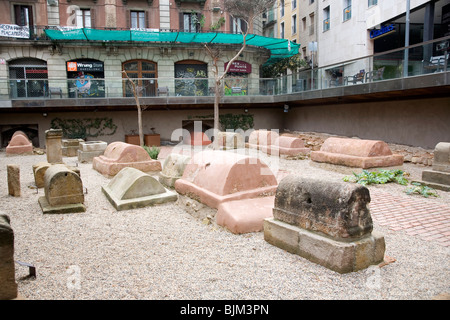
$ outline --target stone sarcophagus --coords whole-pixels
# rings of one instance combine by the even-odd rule
[[[186,166],[190,160],[189,156],[174,153],[170,153],[164,161],[162,170],[159,174],[159,181],[167,187],[173,188],[175,184],[175,181],[181,178],[184,172]]]
[[[161,171],[162,167],[160,161],[152,159],[143,147],[122,142],[113,142],[107,146],[103,155],[93,158],[93,168],[105,176],[109,177],[113,177],[121,170],[126,167],[131,167],[146,172],[156,172]]]
[[[311,151],[310,157],[313,162],[324,163],[341,166],[365,169],[372,168],[377,168],[399,166],[403,165],[403,155],[393,154],[389,147],[385,142],[376,140],[367,140],[347,138],[342,138],[332,137],[327,139],[326,139],[321,148],[320,151]]]
[[[434,152],[434,157],[433,161],[432,170],[424,170],[422,173],[422,182],[427,185],[436,189],[446,191],[450,191],[450,142],[441,142],[436,145]]]
[[[177,200],[177,193],[166,189],[157,179],[135,168],[125,167],[116,176],[111,179],[110,183],[106,186],[102,187],[102,191],[110,202],[118,211],[143,207]]]
[[[364,186],[348,184],[338,181],[318,180],[291,175],[284,178],[280,183],[277,189],[272,218],[265,220],[264,231],[265,240],[274,245],[301,256],[335,271],[342,273],[360,270],[383,261],[385,248],[384,238],[380,235],[373,232],[373,225],[369,209],[370,197],[369,190]]]
[[[44,188],[45,196],[39,198],[39,203],[44,214],[45,213],[68,213],[85,212],[83,186],[80,176],[75,172],[71,170],[66,166],[61,164],[56,164],[49,167],[46,171],[44,177]]]
[[[277,183],[276,178],[269,167],[259,159],[231,152],[216,150],[218,151],[204,151],[196,153],[187,164],[182,177],[175,182],[175,188],[178,193],[188,196],[212,208],[217,209],[220,203],[237,200],[247,199],[265,196],[273,195],[276,189]]]
[[[25,133],[21,131],[16,131],[13,135],[7,147],[6,148],[6,154],[7,156],[12,155],[32,155],[33,153],[33,149],[32,142],[30,141]]]

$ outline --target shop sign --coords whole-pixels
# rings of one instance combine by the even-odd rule
[[[104,71],[104,67],[103,62],[67,62],[67,71],[70,72],[100,72]]]
[[[392,25],[385,26],[380,29],[377,29],[371,30],[370,34],[370,38],[373,39],[375,39],[384,36],[393,32],[395,32],[395,26],[394,24],[390,24]]]
[[[248,63],[243,61],[234,61],[231,65],[229,71],[227,72],[246,73],[250,73],[252,72],[252,68],[251,64]],[[225,63],[224,69],[225,71],[228,65],[228,61],[227,63]]]

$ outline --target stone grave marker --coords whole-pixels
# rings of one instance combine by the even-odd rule
[[[368,205],[370,201],[369,191],[366,187],[338,181],[321,180],[301,177],[297,175],[289,175],[280,182],[276,192],[273,213],[273,218],[269,218],[264,221],[264,237],[266,241],[289,252],[299,255],[311,261],[340,273],[346,273],[360,270],[383,261],[385,249],[384,237],[373,231],[373,225]]]

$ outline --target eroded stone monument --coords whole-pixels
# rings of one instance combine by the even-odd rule
[[[219,204],[224,202],[273,195],[276,189],[277,183],[276,178],[268,166],[259,159],[231,152],[223,151],[208,151],[197,152],[187,164],[182,177],[175,182],[175,188],[178,193],[188,196],[212,208],[217,209]]]
[[[79,143],[79,148],[77,152],[78,157],[78,161],[82,163],[91,162],[92,162],[94,157],[97,157],[103,155],[107,147],[107,143],[103,141],[84,141]]]
[[[15,197],[20,197],[21,195],[20,174],[20,169],[19,165],[15,165],[11,164],[7,166],[7,176],[8,190],[8,194]]]
[[[18,287],[15,278],[14,251],[14,233],[11,227],[10,222],[10,218],[6,215],[0,213],[0,300],[8,300],[17,298],[18,292]]]
[[[47,162],[40,162],[36,164],[35,163],[32,167],[35,181],[36,188],[43,188],[44,186],[44,177],[46,172],[48,168],[52,166],[53,165]],[[57,164],[60,165],[64,165],[69,169],[75,172],[80,176],[81,173],[79,168],[63,164]]]
[[[16,131],[13,135],[7,147],[6,148],[6,154],[7,156],[12,155],[32,155],[33,153],[33,146],[31,141],[30,141],[25,133],[21,131]]]
[[[68,157],[74,157],[78,155],[79,146],[81,142],[85,142],[84,141],[83,139],[63,139],[62,142],[62,155]]]
[[[377,140],[369,140],[346,138],[330,137],[324,141],[323,145],[319,151],[311,151],[310,158],[314,162],[346,167],[366,169],[373,168],[383,168],[403,165],[403,156],[398,154],[393,154],[390,148],[385,142]]]
[[[450,191],[450,142],[441,142],[436,145],[434,152],[434,157],[432,166],[432,170],[424,170],[422,173],[422,182],[430,187],[441,190],[446,191]]]
[[[186,165],[190,162],[190,157],[182,154],[170,153],[164,161],[162,170],[159,174],[159,181],[167,187],[173,188],[175,184],[175,181],[181,178],[184,172]]]
[[[62,129],[51,129],[46,131],[45,130],[46,138],[46,148],[47,162],[52,163],[63,163],[62,158]]]
[[[129,167],[126,167],[121,170],[110,182],[107,186],[102,187],[102,191],[113,206],[119,211],[123,210],[143,207],[177,200],[177,193],[166,189],[160,182],[153,177],[137,169]]]
[[[162,170],[162,167],[160,161],[151,159],[151,158],[147,152],[143,147],[123,142],[113,142],[107,146],[103,155],[93,158],[93,168],[105,176],[109,177],[113,177],[121,170],[126,167],[131,167],[147,173],[153,172],[156,173]]]
[[[70,213],[85,212],[83,186],[80,176],[75,172],[71,170],[66,166],[61,164],[56,164],[49,167],[46,171],[44,177],[44,188],[45,196],[39,198],[39,203],[44,214],[49,213]]]
[[[266,219],[264,223],[264,237],[266,241],[289,252],[299,255],[311,261],[340,273],[345,273],[360,270],[383,261],[385,249],[384,237],[373,231],[373,225],[368,205],[370,201],[369,191],[366,187],[337,181],[321,180],[306,178],[296,175],[289,175],[280,182],[276,192],[273,213],[273,218]]]

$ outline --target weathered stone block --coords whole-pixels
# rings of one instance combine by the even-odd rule
[[[33,149],[32,142],[30,141],[25,133],[21,131],[16,131],[13,135],[7,147],[6,148],[6,154],[7,156],[12,155],[16,155],[20,154],[25,155],[32,155],[33,153]]]
[[[20,197],[21,195],[20,174],[20,169],[19,165],[7,165],[7,176],[8,190],[8,194],[15,197]]]
[[[422,182],[430,187],[441,190],[446,191],[450,191],[450,143],[446,142],[441,142],[436,145],[434,152],[434,158],[432,166],[432,170],[424,170],[422,173]]]
[[[255,130],[250,134],[247,146],[250,148],[259,149],[263,146],[268,146],[272,145],[279,136],[278,132],[277,131],[267,130]]]
[[[134,168],[126,167],[121,170],[110,182],[107,186],[102,187],[103,192],[114,207],[118,210],[123,210],[143,207],[177,200],[177,193],[165,189],[163,185],[150,175],[146,174],[139,170]]]
[[[83,139],[63,139],[62,142],[62,155],[68,157],[74,157],[78,155],[78,152],[80,143],[84,141]]]
[[[382,141],[332,137],[325,140],[320,150],[321,151],[311,151],[311,160],[320,163],[326,163],[343,166],[360,168],[364,169],[397,166],[401,166],[403,163],[403,155],[393,154],[388,145]]]
[[[4,214],[0,214],[0,300],[8,300],[17,298],[18,292],[18,287],[15,278],[14,251],[14,233],[12,227],[11,229],[10,220],[8,216]]]
[[[64,213],[85,212],[83,188],[82,182],[79,175],[73,171],[69,169],[64,165],[51,165],[46,171],[44,177],[44,188],[45,196],[39,198],[39,203],[44,214],[45,213]]]
[[[63,163],[62,158],[62,129],[51,129],[46,131],[45,130],[46,138],[46,148],[47,162],[52,163]]]
[[[305,178],[299,176],[291,175],[284,178],[280,183],[276,192],[273,213],[273,218],[264,220],[264,237],[266,241],[276,246],[340,273],[345,273],[360,270],[384,260],[385,245],[384,239],[381,235],[372,232],[373,227],[368,205],[370,201],[370,197],[368,189],[362,186],[350,185],[342,182],[324,181]]]
[[[115,176],[119,171],[126,167],[131,167],[146,172],[157,172],[163,170],[160,162],[152,159],[143,147],[122,142],[114,142],[108,145],[103,155],[93,158],[93,168],[102,174],[109,177]]]
[[[184,172],[186,166],[190,160],[189,156],[174,153],[170,153],[164,161],[162,170],[159,174],[159,181],[167,187],[173,188],[175,184],[175,181],[181,178]]]
[[[93,161],[93,158],[103,155],[107,147],[107,143],[102,141],[88,141],[84,142],[80,142],[78,151],[77,152],[78,157],[78,161],[82,163],[91,162]]]
[[[275,177],[268,166],[259,159],[225,151],[203,151],[195,154],[185,169],[182,177],[175,182],[175,188],[177,192],[195,199],[212,208],[217,208],[219,204],[223,202],[244,199],[273,195],[276,189],[277,181]]]
[[[44,180],[45,174],[48,168],[54,165],[46,162],[41,162],[36,164],[32,166],[35,181],[36,187],[41,188],[43,188],[45,183]],[[66,165],[67,168],[75,172],[80,176],[80,172],[79,168],[71,166]]]
[[[278,186],[276,194],[274,209],[274,218],[281,221],[315,232],[319,232],[327,236],[337,239],[348,240],[357,239],[369,235],[373,228],[372,221],[368,206],[370,199],[369,190],[365,187],[360,185],[324,180],[319,180],[293,175],[289,175],[282,180]]]
[[[384,237],[376,232],[369,235],[356,241],[350,242],[338,241],[278,220],[272,218],[264,219],[264,239],[269,243],[291,253],[299,255],[313,262],[340,273],[347,273],[365,269],[371,265],[380,263],[384,260],[385,244]]]

